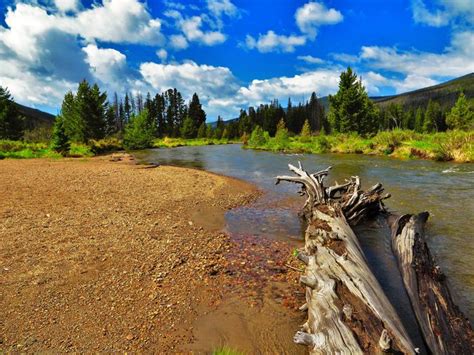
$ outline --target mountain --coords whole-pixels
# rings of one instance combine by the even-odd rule
[[[28,129],[31,129],[40,126],[45,126],[50,127],[54,124],[55,116],[49,113],[44,112],[40,110],[29,107],[16,103],[19,113],[26,118],[26,125]]]
[[[460,91],[463,91],[467,98],[474,98],[474,73],[471,73],[464,76],[436,85],[401,94],[397,95],[381,97],[372,97],[371,99],[380,107],[388,106],[390,104],[401,104],[405,107],[415,107],[422,106],[426,107],[430,99],[438,101],[442,107],[449,107],[453,106],[457,99]]]
[[[384,96],[374,96],[369,98],[381,108],[385,107],[391,104],[400,104],[406,108],[414,107],[416,108],[419,106],[426,107],[430,99],[438,101],[442,107],[449,107],[453,106],[457,99],[460,91],[463,91],[467,98],[474,98],[474,73],[471,73],[464,76],[436,85],[396,95]],[[329,111],[329,97],[327,96],[319,98],[320,103],[324,106],[326,113]]]

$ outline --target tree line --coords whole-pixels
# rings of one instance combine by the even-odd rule
[[[293,106],[290,99],[286,111],[275,100],[268,105],[261,105],[256,111],[251,107],[246,111],[242,111],[236,124],[240,134],[252,132],[258,127],[257,136],[261,136],[262,132],[266,132],[271,136],[276,136],[278,123],[291,134],[302,134],[306,135],[310,132],[329,133],[348,133],[355,132],[363,136],[369,136],[381,131],[399,128],[413,130],[417,132],[429,133],[445,131],[449,129],[469,130],[474,128],[474,104],[472,99],[468,100],[462,91],[453,107],[444,110],[436,100],[430,100],[426,106],[410,107],[404,107],[401,103],[396,104],[392,103],[385,107],[379,107],[370,99],[364,86],[351,67],[341,73],[337,94],[329,96],[329,113],[325,115],[324,109],[314,92],[308,102]]]

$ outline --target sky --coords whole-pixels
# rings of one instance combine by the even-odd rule
[[[375,96],[396,94],[436,84],[474,71],[474,0],[322,0],[318,1],[280,0],[199,0],[193,1],[161,0],[0,0],[0,86],[7,87],[17,102],[58,114],[65,92],[76,89],[82,78],[96,83],[112,97],[113,92],[156,93],[176,87],[188,101],[194,92],[198,94],[211,122],[219,115],[227,119],[237,117],[241,109],[278,99],[284,107],[289,97],[294,103],[307,100],[313,91],[320,97],[337,92],[340,72],[351,66],[361,78],[370,95]]]

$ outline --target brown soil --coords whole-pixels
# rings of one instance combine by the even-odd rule
[[[220,345],[231,345],[246,351],[294,352],[291,337],[302,317],[294,311],[302,297],[295,285],[298,275],[284,267],[290,253],[289,247],[277,242],[253,243],[230,240],[222,231],[224,210],[252,201],[259,192],[253,187],[243,182],[201,171],[164,166],[148,169],[133,163],[133,158],[126,155],[118,158],[105,157],[89,159],[35,160],[0,160],[0,351],[40,352],[90,351],[147,351],[162,352],[210,351]],[[264,257],[248,251],[255,249],[268,254]]]

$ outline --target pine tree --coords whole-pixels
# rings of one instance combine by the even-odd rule
[[[300,133],[301,139],[301,141],[306,142],[310,140],[311,136],[311,129],[308,120],[305,120],[304,124]]]
[[[79,114],[75,96],[71,91],[70,91],[65,94],[62,104],[60,114],[62,118],[62,123],[64,127],[65,133],[69,138],[71,142],[85,142],[85,123],[81,115]]]
[[[330,107],[329,116],[333,129],[339,132],[356,132],[360,134],[368,134],[377,131],[377,111],[373,103],[369,98],[361,81],[357,77],[350,67],[345,72],[341,73],[338,92],[333,96],[329,95]]]
[[[182,137],[187,139],[194,138],[196,137],[197,129],[196,131],[195,122],[190,116],[187,116],[184,121],[182,126],[180,130],[181,136]]]
[[[8,89],[0,86],[0,139],[9,139],[16,140],[21,139],[23,134],[24,124],[24,119],[20,115]]]
[[[130,121],[127,125],[125,129],[124,140],[124,146],[128,149],[143,149],[148,148],[152,145],[154,137],[154,127],[150,126],[150,123],[148,115],[148,110],[144,109],[140,114],[132,116]]]
[[[132,111],[131,110],[130,100],[127,92],[125,95],[124,107],[125,121],[127,124],[130,120]]]
[[[474,105],[468,101],[463,92],[461,92],[455,104],[447,115],[446,122],[449,128],[452,129],[468,130],[474,128]]]
[[[434,101],[430,99],[424,116],[423,127],[423,132],[428,133],[438,131],[438,125],[442,118],[441,108],[438,102]]]
[[[207,136],[207,126],[205,122],[203,122],[199,127],[197,134],[197,137],[200,138],[206,138]]]
[[[423,131],[424,113],[423,108],[419,107],[418,107],[416,111],[414,127],[414,130],[419,133],[420,133]]]
[[[206,120],[206,115],[199,100],[198,94],[194,93],[191,100],[189,104],[188,114],[191,119],[195,122],[195,127],[200,127]]]
[[[70,148],[70,142],[65,130],[63,117],[57,116],[55,121],[53,129],[52,139],[51,144],[51,148],[62,155],[68,155]]]

